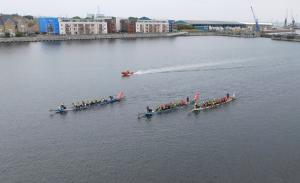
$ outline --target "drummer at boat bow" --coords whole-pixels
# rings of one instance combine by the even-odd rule
[[[63,102],[58,108],[60,110],[64,110],[68,108],[64,105],[64,104]]]
[[[147,113],[152,113],[153,110],[148,106],[146,107]]]

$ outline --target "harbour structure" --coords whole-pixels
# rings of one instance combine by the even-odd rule
[[[77,18],[79,19],[65,18],[60,18],[59,21],[59,34],[62,35],[92,35],[103,34],[107,34],[108,32],[107,22],[103,19],[91,19],[87,18],[85,19]]]
[[[195,29],[199,31],[204,31],[223,30],[240,28],[247,28],[245,27],[247,26],[242,23],[235,21],[215,21],[197,20],[180,20],[176,22],[176,25],[190,25]]]
[[[255,23],[255,32],[259,33],[260,32],[260,28],[259,21],[254,12],[254,10],[252,6],[251,5],[251,9]]]
[[[60,32],[59,25],[59,21],[57,17],[39,17],[38,20],[39,28],[39,32],[42,33],[52,35],[58,35]]]
[[[139,33],[164,33],[169,32],[169,24],[168,20],[156,20],[154,19],[152,20],[148,18],[144,17],[138,19],[136,23],[136,32]]]
[[[224,31],[228,30],[241,31],[243,30],[248,31],[254,31],[256,28],[256,23],[241,22],[235,21],[216,21],[198,20],[181,20],[176,22],[176,25],[187,25],[192,26],[195,30],[200,31]],[[263,30],[272,29],[273,25],[272,23],[259,23],[260,28]]]
[[[260,32],[265,32],[271,30],[272,30],[273,26],[273,23],[267,22],[260,22],[259,24],[258,22]],[[246,22],[241,22],[246,26],[246,30],[247,29],[254,32],[255,31],[257,30],[257,26],[256,23]]]

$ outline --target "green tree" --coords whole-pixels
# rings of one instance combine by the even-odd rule
[[[16,37],[23,37],[25,35],[21,32],[17,32],[16,35]]]
[[[193,29],[195,28],[191,25],[185,24],[180,24],[175,26],[178,28],[176,29],[181,30],[188,30]]]
[[[139,19],[136,17],[129,17],[128,20],[133,21],[137,21]]]
[[[34,19],[34,17],[30,15],[25,15],[27,16],[22,16],[27,19],[32,20]]]

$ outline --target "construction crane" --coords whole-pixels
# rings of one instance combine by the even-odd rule
[[[288,25],[288,11],[287,9],[285,18],[284,23],[284,27],[287,27]]]
[[[251,5],[251,9],[255,23],[255,32],[260,32],[260,27],[259,26],[258,19],[256,17],[252,6]]]
[[[296,27],[295,22],[296,24],[295,19],[293,15],[293,10],[291,14],[292,16],[292,26],[294,29],[295,25]]]

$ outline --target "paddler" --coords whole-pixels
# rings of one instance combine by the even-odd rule
[[[230,96],[228,92],[226,95],[227,100],[228,100]]]
[[[146,107],[147,113],[152,113],[152,109],[148,106]]]

